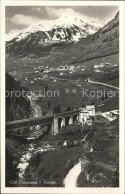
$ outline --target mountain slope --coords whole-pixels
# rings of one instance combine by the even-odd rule
[[[61,63],[61,60],[63,61],[63,60],[68,64],[72,64],[79,63],[90,60],[102,57],[108,56],[119,53],[119,14],[118,12],[113,20],[112,20],[97,32],[96,33],[91,35],[86,38],[84,38],[77,42],[76,44],[72,43],[65,45],[61,47],[58,47],[58,49],[52,49],[53,57],[56,55],[56,51],[58,53],[63,53],[64,57],[59,60],[58,59],[52,62],[55,63]],[[49,65],[49,60],[48,63]]]
[[[77,43],[71,42],[67,44],[62,44],[61,46],[57,46],[57,45],[51,48],[50,52],[46,53],[44,53],[44,57],[39,58],[39,60],[43,66],[49,65],[47,66],[54,66],[75,64],[76,65],[81,64],[86,61],[108,56],[116,54],[120,53],[119,52],[119,14],[117,14],[116,17],[100,30],[96,33],[86,38],[80,39]],[[106,29],[105,27],[107,27],[107,31]]]
[[[10,56],[30,57],[34,58],[38,57],[42,58],[40,59],[43,65],[54,66],[60,65],[80,63],[88,60],[95,59],[101,57],[108,56],[119,53],[119,13],[117,13],[117,14],[113,20],[112,20],[102,28],[94,34],[86,36],[88,37],[81,38],[76,42],[75,42],[70,39],[74,36],[72,36],[71,32],[67,40],[63,41],[50,41],[45,43],[45,38],[46,40],[47,35],[41,31],[34,31],[36,32],[30,34],[30,38],[25,38],[18,41],[14,39],[6,43],[6,53]],[[38,44],[41,39],[44,43]],[[68,27],[67,30],[68,32]]]
[[[38,55],[42,55],[43,53],[41,52],[46,52],[51,50],[51,47],[66,43],[72,42],[73,41],[77,42],[79,39],[84,38],[91,34],[95,33],[96,31],[100,29],[100,24],[90,21],[88,23],[80,18],[68,15],[64,15],[59,18],[59,19],[47,21],[45,22],[41,22],[37,24],[34,24],[30,26],[26,29],[19,33],[16,37],[9,41],[8,40],[6,45],[7,45],[6,49],[7,53],[11,53],[9,54],[13,56],[16,55],[25,55],[25,56],[31,53],[37,54]]]

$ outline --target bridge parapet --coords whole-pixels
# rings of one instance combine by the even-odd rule
[[[20,120],[12,121],[6,123],[6,129],[8,130],[23,127],[21,128],[26,127],[33,126],[41,124],[51,123],[53,120],[54,116],[47,116],[43,117],[40,117],[25,119]]]
[[[14,132],[12,131],[17,131],[17,130],[21,131],[21,135],[22,133],[22,131],[26,129],[26,131],[28,127],[29,128],[29,132],[31,127],[34,127],[34,131],[35,130],[35,126],[36,126],[40,125],[38,126],[43,126],[43,127],[47,125],[47,126],[51,126],[51,131],[52,135],[54,135],[58,134],[60,127],[65,126],[67,122],[66,123],[66,118],[69,117],[68,120],[68,124],[73,124],[73,119],[74,115],[76,115],[78,116],[80,110],[76,109],[78,110],[74,110],[61,113],[49,116],[40,117],[25,119],[20,120],[12,121],[6,123],[6,130],[7,132],[11,131]],[[61,119],[62,120],[59,127],[59,119]],[[42,127],[41,128],[42,131]]]

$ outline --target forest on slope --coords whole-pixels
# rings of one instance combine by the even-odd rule
[[[7,73],[6,74],[6,122],[20,119],[28,118],[30,113],[30,102],[28,98],[27,97],[23,97],[22,95],[18,97],[15,95],[17,90],[18,91],[21,93],[23,90],[24,92],[24,93],[28,91],[28,88],[21,86],[19,81],[16,81],[12,76]],[[19,154],[21,150],[23,145],[21,145],[26,143],[26,140],[17,137],[11,136],[11,134],[6,133],[6,175],[6,186],[14,186],[16,182],[15,182],[18,178],[18,172],[17,168],[19,160]],[[10,94],[13,92],[13,95]]]
[[[24,97],[25,94],[28,90],[28,88],[21,86],[20,82],[15,80],[12,76],[7,73],[6,74],[6,121],[11,121],[15,120],[24,119],[29,117],[30,109],[30,100],[26,97]],[[22,94],[19,96],[18,98],[18,94]],[[24,91],[24,95],[22,95],[23,93]]]

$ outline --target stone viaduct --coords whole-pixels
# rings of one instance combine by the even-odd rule
[[[51,134],[54,135],[58,134],[59,130],[64,126],[73,124],[75,121],[79,121],[79,110],[72,110],[74,111],[69,111],[61,113],[55,115],[40,117],[25,119],[20,120],[12,121],[6,123],[6,132],[8,132],[14,134],[20,134],[22,137],[25,132],[33,131],[34,130],[35,132],[36,127],[40,126],[41,130],[46,126],[47,126],[50,131],[51,129]]]
[[[39,128],[41,131],[44,130],[45,126],[50,130],[52,135],[54,135],[58,134],[59,130],[63,127],[68,126],[66,125],[71,125],[75,122],[82,123],[86,122],[87,117],[88,117],[95,114],[95,111],[93,107],[89,107],[89,109],[87,110],[83,108],[74,110],[61,113],[49,116],[40,117],[25,119],[20,120],[12,121],[6,123],[6,132],[15,135],[17,134],[21,136],[25,136],[25,134],[31,131],[34,132]]]

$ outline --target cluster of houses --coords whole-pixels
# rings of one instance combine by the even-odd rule
[[[67,65],[63,66],[59,66],[57,69],[57,71],[63,71],[61,70],[65,71],[66,70],[74,71],[79,67],[76,67],[72,65],[69,66]]]
[[[97,65],[94,65],[94,67],[95,69],[100,68],[107,67],[111,67],[118,66],[118,64],[114,64],[110,63],[106,62],[108,63],[101,63]]]
[[[68,66],[67,64],[63,66],[64,65],[62,65],[56,68],[52,67],[48,67],[48,66],[45,67],[41,66],[34,68],[35,72],[35,73],[39,73],[39,72],[43,73],[47,73],[55,71],[73,71],[71,72],[75,71],[81,67],[79,66],[74,66],[72,65]]]

